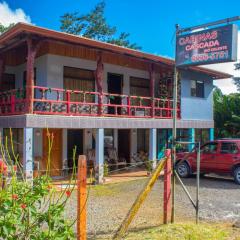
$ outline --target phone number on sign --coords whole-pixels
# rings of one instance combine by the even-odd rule
[[[228,57],[228,51],[219,51],[221,52],[208,53],[196,55],[193,55],[191,58],[192,62],[196,62],[212,60],[227,59]]]

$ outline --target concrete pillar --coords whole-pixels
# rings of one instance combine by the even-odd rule
[[[136,156],[137,152],[137,129],[131,129],[131,162],[135,162],[132,160],[134,160],[134,156]]]
[[[191,128],[187,131],[190,131],[188,133],[189,137],[188,141],[191,142],[195,142],[195,129],[193,128]],[[193,149],[195,145],[193,144],[188,144],[188,148],[189,152]]]
[[[27,181],[32,181],[33,177],[33,128],[24,128],[23,131],[24,138],[23,141],[23,170],[25,174],[25,177]]]
[[[103,183],[104,171],[104,129],[102,128],[98,129],[96,129],[96,164],[96,180],[98,184],[102,184]]]
[[[214,128],[210,128],[209,131],[209,140],[212,141],[214,140]]]
[[[149,160],[152,160],[153,162],[153,170],[156,167],[157,151],[156,152],[157,148],[157,129],[153,128],[155,129],[150,129],[149,140]]]
[[[118,129],[114,129],[113,131],[114,143],[114,148],[116,148],[117,153],[118,151]]]
[[[67,129],[63,129],[62,132],[62,161],[63,165],[62,163],[63,169],[69,168],[68,167],[68,156],[67,141],[68,141],[67,136]],[[78,157],[77,155],[76,157]]]

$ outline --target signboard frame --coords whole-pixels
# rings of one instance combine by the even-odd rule
[[[238,32],[238,26],[235,24],[229,24],[217,27],[198,31],[194,31],[190,33],[184,34],[178,34],[176,38],[176,67],[187,66],[192,66],[213,64],[220,63],[229,62],[233,62],[237,60],[237,54]]]

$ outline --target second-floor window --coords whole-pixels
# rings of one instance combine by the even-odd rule
[[[191,96],[193,97],[197,97],[204,98],[204,83],[203,81],[195,80],[191,80]]]

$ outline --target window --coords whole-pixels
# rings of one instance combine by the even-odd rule
[[[209,154],[213,153],[216,153],[217,151],[217,149],[218,143],[214,142],[215,143],[209,143],[201,147],[201,152],[206,153],[211,153]]]
[[[199,97],[204,98],[204,83],[203,81],[195,80],[191,80],[191,96],[195,97]]]
[[[149,79],[140,78],[134,77],[130,77],[130,95],[135,96],[143,96],[147,97],[150,96],[150,83]]]
[[[236,154],[238,151],[237,145],[235,143],[229,142],[223,142],[221,145],[221,153],[230,154]]]
[[[64,67],[64,88],[69,90],[88,91],[92,92],[95,91],[95,82],[94,71],[90,70],[83,69],[70,67]],[[83,95],[76,94],[72,94],[71,97],[71,101],[83,101]],[[86,99],[88,102],[92,102],[94,100],[94,96],[92,95],[88,95],[87,94]]]

